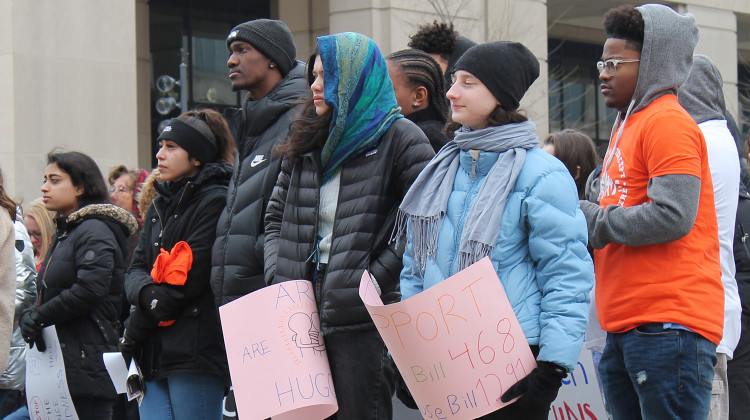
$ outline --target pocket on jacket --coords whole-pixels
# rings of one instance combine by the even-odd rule
[[[157,327],[160,333],[161,349],[161,353],[159,357],[160,365],[162,368],[179,363],[196,360],[197,354],[199,327],[199,320],[200,308],[196,307],[188,307],[181,315],[171,326],[165,327]]]

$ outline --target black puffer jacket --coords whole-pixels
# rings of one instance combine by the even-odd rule
[[[274,153],[274,147],[287,139],[290,124],[298,113],[299,107],[295,105],[310,92],[304,77],[304,65],[298,63],[278,85],[263,99],[256,101],[246,101],[242,110],[233,109],[225,115],[237,141],[238,153],[235,159],[235,166],[229,186],[225,208],[217,224],[212,259],[211,286],[219,306],[265,286],[263,276],[264,217],[267,204],[279,173],[281,161]]]
[[[138,228],[136,219],[128,212],[112,204],[94,204],[85,206],[74,212],[67,218],[57,218],[57,233],[39,273],[37,284],[39,300],[38,315],[42,323],[55,325],[65,363],[68,386],[72,397],[84,397],[115,400],[116,393],[102,360],[102,352],[117,350],[120,305],[123,293],[124,259],[128,251],[128,237]]]
[[[218,313],[209,284],[211,249],[214,238],[216,222],[225,204],[227,184],[231,175],[231,166],[225,162],[208,163],[195,178],[163,183],[156,185],[158,194],[147,211],[139,241],[134,253],[132,263],[126,274],[125,288],[128,300],[135,307],[126,324],[127,334],[141,325],[132,322],[136,317],[143,319],[149,316],[139,308],[139,295],[142,287],[155,283],[149,275],[161,248],[170,251],[178,241],[186,241],[193,252],[193,262],[184,286],[163,285],[159,287],[173,287],[184,294],[181,313],[172,326],[152,328],[145,342],[141,343],[135,355],[146,379],[161,378],[174,374],[211,375],[229,383],[228,368]],[[141,335],[141,331],[132,331],[136,336]]]
[[[404,241],[399,241],[400,246],[389,244],[398,205],[416,177],[435,154],[421,129],[404,118],[395,121],[375,146],[342,166],[340,178],[340,187],[333,229],[331,249],[325,278],[314,286],[323,332],[329,334],[341,330],[374,328],[370,318],[358,294],[359,283],[364,270],[368,270],[376,279],[381,288],[383,302],[390,303],[400,300],[399,283]],[[322,170],[319,150],[302,155],[293,161],[284,160],[282,170],[270,201],[266,218],[266,243],[265,247],[266,281],[274,283],[296,279],[312,280],[315,264],[311,259],[317,240],[317,218]]]
[[[736,279],[742,304],[742,313],[743,317],[750,317],[750,192],[741,184],[736,220],[736,225],[734,241],[734,253],[736,269]]]

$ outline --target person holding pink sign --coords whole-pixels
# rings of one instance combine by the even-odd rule
[[[587,232],[584,218],[577,201],[578,193],[571,175],[559,160],[540,149],[535,126],[518,108],[520,100],[539,74],[538,60],[524,45],[514,42],[494,42],[471,47],[453,67],[453,84],[446,96],[451,102],[453,122],[447,128],[456,135],[437,155],[415,181],[400,207],[394,239],[406,232],[407,244],[401,276],[401,289],[404,300],[443,281],[488,255],[494,267],[537,361],[537,367],[500,396],[504,403],[520,397],[517,401],[484,417],[495,419],[546,419],[564,377],[573,370],[578,360],[588,319],[589,293],[594,283],[593,265],[587,250]]]
[[[364,35],[349,32],[317,38],[319,53],[312,56],[308,63],[308,74],[312,92],[299,120],[293,125],[291,138],[280,150],[284,157],[281,171],[269,203],[266,218],[265,266],[267,283],[295,280],[312,280],[339,409],[336,419],[388,419],[392,418],[393,372],[385,346],[358,294],[360,280],[365,270],[373,274],[383,300],[391,304],[399,299],[398,285],[403,245],[388,244],[398,205],[413,181],[435,153],[421,129],[401,115],[383,56],[375,43]]]

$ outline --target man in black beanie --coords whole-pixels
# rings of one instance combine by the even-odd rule
[[[305,79],[304,65],[296,61],[296,48],[290,31],[286,24],[278,20],[258,19],[243,23],[232,29],[227,38],[229,78],[234,90],[248,90],[241,109],[231,108],[224,113],[237,145],[238,153],[235,157],[233,175],[229,185],[225,209],[219,219],[212,257],[211,286],[218,306],[224,304],[265,286],[263,260],[265,210],[280,169],[280,159],[274,155],[274,147],[287,139],[290,122],[298,113],[298,104],[310,91]]]

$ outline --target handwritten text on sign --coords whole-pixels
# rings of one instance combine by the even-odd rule
[[[605,420],[607,417],[591,352],[584,346],[579,357],[579,361],[575,370],[566,377],[556,399],[552,404],[548,420]]]
[[[537,365],[489,258],[485,258],[457,274],[405,301],[384,306],[373,285],[368,273],[364,273],[360,286],[360,295],[422,413],[425,418],[475,418],[494,411],[505,405],[497,400],[508,388],[533,370]]]
[[[28,349],[26,353],[26,390],[29,413],[32,420],[62,419],[69,420],[79,420],[77,415],[68,388],[63,357],[55,327],[54,325],[42,329],[42,336],[46,345],[46,349],[43,353],[38,351],[38,346]]]
[[[244,419],[265,419],[271,417],[275,420],[314,419],[324,419],[339,410],[320,325],[312,284],[308,281],[289,281],[264,288],[220,307],[220,312],[232,382],[239,416]]]

